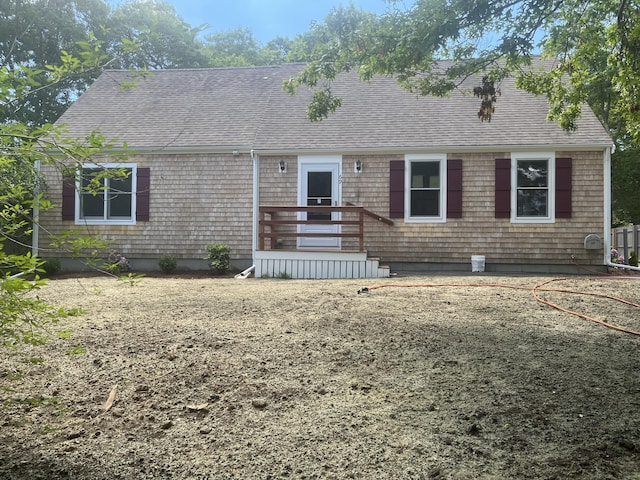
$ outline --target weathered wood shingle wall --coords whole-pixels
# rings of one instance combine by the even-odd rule
[[[139,258],[155,259],[167,253],[179,259],[204,259],[206,244],[219,243],[230,245],[232,259],[251,259],[252,233],[252,161],[248,154],[239,156],[207,154],[186,154],[135,155],[126,160],[142,167],[150,167],[150,219],[132,226],[100,225],[76,225],[72,222],[61,222],[61,187],[60,174],[50,168],[46,170],[49,188],[46,194],[57,207],[43,213],[42,219],[47,228],[53,228],[53,233],[73,229],[82,233],[103,236],[111,241],[113,250]],[[42,236],[43,253],[47,251],[47,237]],[[57,255],[64,256],[64,252],[49,252]]]
[[[396,219],[392,227],[368,218],[365,221],[365,247],[371,255],[378,256],[389,262],[428,263],[469,263],[471,255],[485,255],[488,264],[568,265],[572,263],[571,254],[575,255],[578,262],[586,264],[600,264],[602,252],[586,251],[583,244],[586,234],[604,235],[603,216],[603,152],[556,152],[556,158],[569,157],[573,159],[572,190],[573,209],[571,218],[557,218],[553,224],[512,224],[509,219],[495,219],[495,158],[510,158],[511,152],[448,153],[448,159],[462,159],[463,181],[463,218],[447,219],[446,223],[406,223],[401,219]],[[342,188],[343,203],[351,202],[384,216],[389,215],[389,161],[404,159],[402,154],[343,155]],[[287,157],[287,174],[277,174],[277,162],[280,158],[261,157],[260,204],[295,205],[297,190],[297,161],[295,157]],[[354,174],[353,163],[359,158],[362,162],[362,173]]]

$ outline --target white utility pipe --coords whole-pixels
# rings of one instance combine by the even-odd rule
[[[234,276],[235,279],[245,279],[249,277],[251,273],[255,270],[255,265],[252,265],[252,266],[246,269],[240,273]]]
[[[32,242],[32,257],[37,257],[39,252],[39,218],[40,210],[39,206],[40,184],[40,174],[41,164],[40,160],[35,160],[34,164],[35,172],[34,197],[34,203],[32,215],[33,215]]]

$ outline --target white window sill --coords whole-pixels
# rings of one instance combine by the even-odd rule
[[[430,223],[446,223],[446,219],[445,218],[435,217],[405,217],[405,220],[404,218],[405,223],[423,223],[421,224]]]
[[[516,224],[551,224],[555,223],[555,218],[541,217],[516,217],[511,219],[511,223]]]
[[[114,225],[127,226],[136,225],[136,220],[98,220],[84,219],[80,219],[75,221],[75,225]]]

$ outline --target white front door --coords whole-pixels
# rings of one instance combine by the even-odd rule
[[[341,156],[300,156],[298,160],[299,164],[298,195],[298,206],[339,206],[341,202]],[[298,248],[340,248],[341,242],[339,237],[298,237]],[[340,225],[299,225],[298,233],[340,233]],[[300,220],[340,220],[340,215],[337,211],[331,214],[302,212],[298,214]]]

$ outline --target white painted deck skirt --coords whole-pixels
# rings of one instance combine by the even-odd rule
[[[366,252],[359,253],[345,252],[315,251],[294,251],[268,250],[268,251],[255,251],[254,261],[256,278],[267,277],[277,277],[286,275],[291,278],[304,279],[319,279],[342,278],[348,279],[367,278],[388,278],[390,273],[388,266],[380,266],[378,259],[368,259]]]

